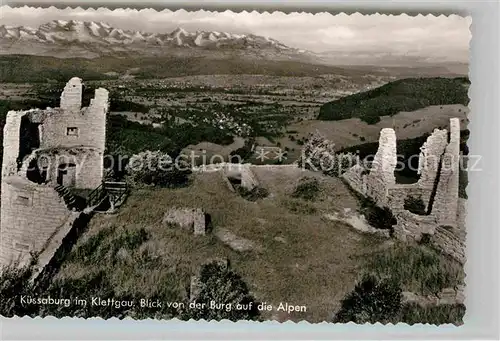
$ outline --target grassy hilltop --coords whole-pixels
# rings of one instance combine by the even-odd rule
[[[463,77],[455,78],[419,78],[403,79],[392,82],[371,90],[350,95],[325,104],[321,107],[318,117],[319,120],[341,120],[351,118],[358,118],[370,124],[376,123],[380,121],[380,116],[391,116],[403,111],[412,111],[433,105],[460,104],[467,105],[469,101],[468,92],[469,79]]]

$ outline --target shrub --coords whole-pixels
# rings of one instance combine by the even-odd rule
[[[206,303],[202,309],[191,310],[184,313],[183,319],[194,319],[217,320],[228,319],[232,321],[245,320],[255,320],[259,317],[258,304],[250,293],[247,285],[240,276],[226,266],[214,261],[203,266],[200,272],[200,277],[201,289],[196,298],[196,303]],[[220,309],[214,309],[209,306],[214,303],[219,305]]]
[[[28,296],[32,294],[34,290],[34,286],[30,281],[32,274],[32,264],[19,268],[15,263],[14,265],[2,268],[0,274],[0,315],[5,317],[24,316],[24,315],[35,316],[37,312],[36,306],[20,304],[21,297],[25,295]]]
[[[319,182],[317,179],[306,178],[302,178],[292,194],[292,197],[299,198],[307,200],[311,200],[315,199],[318,195],[320,191],[320,187]]]
[[[251,201],[256,201],[260,199],[266,198],[269,194],[268,190],[264,188],[260,187],[257,186],[250,190],[242,186],[236,186],[236,188],[239,194],[245,199]]]
[[[370,198],[356,195],[360,201],[361,206],[360,211],[365,217],[371,226],[378,229],[387,229],[393,232],[393,226],[397,224],[397,221],[390,209],[386,207],[382,208],[376,205],[376,203]]]
[[[364,210],[365,216],[368,222],[374,227],[380,229],[384,229],[393,230],[393,226],[397,224],[397,220],[396,219],[389,208],[385,207],[380,209],[378,206],[372,206],[369,208]]]
[[[365,275],[359,283],[355,286],[354,290],[350,293],[342,300],[340,309],[334,318],[334,323],[346,323],[350,322],[361,323],[388,323],[394,321],[400,313],[402,305],[402,291],[398,283],[390,279],[379,280],[375,277],[370,275]]]
[[[186,185],[188,182],[188,176],[191,172],[190,168],[185,161],[174,161],[168,154],[157,151],[147,151],[137,154],[130,158],[129,162],[126,167],[127,178],[132,183],[138,185],[142,184],[166,187],[177,187]]]
[[[335,151],[335,144],[325,138],[322,134],[318,133],[311,135],[305,144],[298,162],[304,168],[316,171],[320,171],[325,174],[331,176],[339,176],[358,163],[357,156],[351,153],[339,153]]]

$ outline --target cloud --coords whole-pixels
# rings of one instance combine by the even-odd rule
[[[432,16],[382,15],[378,14],[365,16],[357,13],[352,15],[323,13],[314,14],[308,13],[259,13],[255,11],[235,13],[230,11],[216,12],[202,10],[189,12],[184,10],[172,11],[167,10],[159,11],[148,9],[139,10],[127,9],[110,10],[105,8],[86,10],[80,8],[69,9],[23,7],[13,8],[4,5],[0,10],[0,24],[37,27],[45,22],[56,19],[95,21],[103,21],[119,28],[152,32],[169,32],[180,26],[187,30],[213,30],[237,33],[251,33],[274,38],[290,46],[310,50],[315,52],[334,51],[341,53],[355,53],[359,52],[388,53],[403,55],[411,54],[427,58],[439,58],[467,62],[470,37],[469,27],[471,19],[455,15],[445,16]]]

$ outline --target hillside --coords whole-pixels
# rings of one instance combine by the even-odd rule
[[[381,116],[391,116],[403,111],[414,111],[426,107],[434,105],[461,104],[466,106],[469,100],[468,91],[469,80],[464,77],[458,77],[456,78],[425,78],[401,79],[384,85],[375,89],[351,95],[325,104],[320,108],[320,112],[318,116],[318,120],[340,120],[352,118],[359,118],[367,123],[372,124],[379,122]]]
[[[294,61],[276,61],[261,59],[250,59],[237,56],[215,57],[206,57],[189,54],[191,55],[143,57],[136,56],[128,58],[104,57],[91,59],[79,58],[59,58],[43,56],[19,55],[0,56],[0,82],[5,83],[43,82],[52,81],[66,82],[70,78],[77,75],[86,81],[123,78],[152,79],[193,75],[217,75],[228,74],[232,75],[253,74],[262,74],[270,76],[317,76],[325,74],[348,75],[363,75],[367,72],[322,65],[316,65]],[[370,74],[379,74],[375,71]]]

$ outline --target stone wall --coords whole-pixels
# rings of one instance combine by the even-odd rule
[[[82,98],[83,90],[82,80],[77,77],[72,77],[67,83],[61,95],[60,100],[60,106],[63,110],[76,113],[80,110]]]
[[[418,215],[410,212],[406,210],[404,210],[395,214],[395,216],[398,224],[394,226],[394,233],[395,237],[401,240],[406,241],[420,241],[424,233],[425,234],[434,234],[437,226],[437,221],[435,217],[430,215]]]
[[[466,260],[465,255],[465,231],[452,227],[441,226],[437,226],[433,235],[431,239],[432,244],[436,246],[440,250],[444,253],[449,255],[456,260],[463,264]]]
[[[433,205],[432,211],[438,218],[439,225],[456,226],[457,211],[458,205],[459,176],[460,158],[460,122],[456,117],[450,120],[450,140],[444,152],[435,198]]]
[[[397,162],[395,132],[391,129],[382,129],[379,142],[379,147],[368,175],[366,170],[360,165],[356,165],[344,173],[343,177],[350,187],[359,193],[374,200],[379,207],[388,207],[398,222],[394,227],[394,234],[398,239],[419,241],[424,234],[431,235],[430,242],[439,249],[461,262],[465,262],[465,222],[466,200],[458,198],[459,182],[460,150],[460,121],[453,117],[450,121],[450,137],[448,142],[448,131],[436,129],[428,138],[422,147],[419,159],[419,170],[420,178],[418,182],[413,184],[395,184],[394,172]],[[405,209],[405,200],[411,197],[422,200],[425,207],[423,214],[415,214]]]
[[[419,166],[418,173],[420,176],[418,183],[419,188],[426,189],[420,193],[425,204],[429,203],[431,196],[439,170],[439,166],[448,141],[448,134],[446,130],[435,129],[433,133],[428,138],[421,148],[421,151],[419,159]]]
[[[45,246],[38,256],[37,264],[35,264],[34,271],[32,278],[36,279],[38,276],[50,262],[61,245],[64,239],[68,234],[73,227],[74,223],[80,216],[84,214],[83,212],[71,212],[66,220],[47,241]]]
[[[367,175],[367,170],[360,165],[355,165],[344,173],[342,177],[348,184],[351,188],[360,194],[364,196],[368,196],[368,192],[367,187],[368,187],[367,178],[366,173]]]
[[[78,111],[68,111],[61,108],[53,109],[47,111],[41,127],[41,143],[40,148],[44,149],[65,146],[63,147],[83,146],[92,147],[104,151],[105,145],[106,113],[108,109],[108,92],[104,89],[97,89],[95,96],[88,108],[79,109]]]
[[[367,195],[371,197],[379,206],[386,206],[387,196],[387,189],[396,183],[394,173],[397,162],[396,139],[395,131],[389,128],[385,128],[381,130],[379,141],[379,147],[372,163],[370,171],[367,177]]]
[[[3,149],[2,172],[2,178],[6,177],[6,176],[15,174],[17,171],[17,159],[19,154],[20,142],[20,132],[21,120],[25,113],[25,112],[8,111],[6,121],[3,132]]]
[[[222,171],[223,175],[228,179],[237,180],[241,181],[241,186],[249,190],[253,189],[259,185],[259,181],[253,172],[251,168],[253,165],[249,164],[229,163],[219,163],[221,164],[207,165],[203,166],[196,169],[196,171],[205,172]]]
[[[2,179],[1,197],[2,201],[1,210],[1,243],[0,262],[5,265],[11,262],[19,260],[23,263],[29,260],[30,252],[41,252],[50,238],[59,228],[65,224],[71,213],[67,208],[63,200],[51,186],[36,185],[26,179],[19,176],[10,176]]]
[[[421,198],[423,190],[415,184],[396,184],[388,189],[387,201],[387,205],[395,214],[404,210],[405,200],[410,197],[417,198]]]
[[[46,183],[56,187],[59,170],[59,166],[66,167],[66,171],[70,172],[74,170],[74,175],[75,179],[74,184],[69,187],[84,189],[93,189],[99,186],[101,182],[103,174],[103,152],[91,147],[68,147],[70,148],[61,147],[61,148],[42,150],[36,150],[25,159],[18,173],[21,176],[26,177],[30,168],[32,159],[38,164],[40,175],[43,168],[46,173],[45,178]],[[68,167],[63,165],[75,164],[75,167]]]

